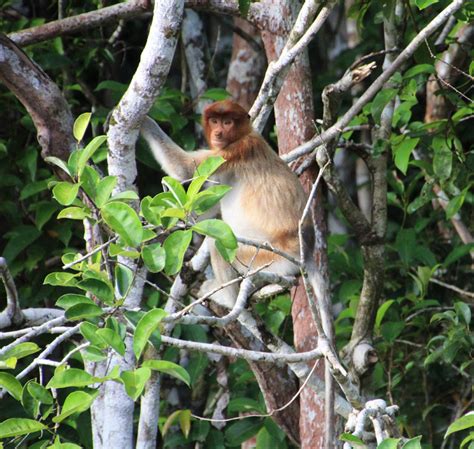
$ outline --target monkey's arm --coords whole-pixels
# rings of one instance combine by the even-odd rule
[[[212,155],[212,152],[208,150],[201,150],[189,153],[185,151],[170,139],[154,120],[147,116],[144,120],[141,127],[140,132],[143,137],[147,142],[155,159],[161,166],[164,171],[169,175],[179,180],[183,181],[191,178],[197,166],[208,157]]]

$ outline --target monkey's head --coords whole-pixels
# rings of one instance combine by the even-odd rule
[[[249,134],[252,130],[248,113],[237,103],[229,99],[213,103],[206,107],[203,113],[203,126],[206,139],[211,149],[224,149],[229,145]]]

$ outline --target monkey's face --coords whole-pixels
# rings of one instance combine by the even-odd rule
[[[238,139],[236,123],[234,119],[225,116],[223,117],[210,117],[208,121],[208,138],[210,147],[216,149],[223,149],[233,142]]]

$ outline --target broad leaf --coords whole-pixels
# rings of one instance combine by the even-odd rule
[[[71,415],[77,413],[81,413],[89,409],[92,403],[99,392],[98,391],[93,394],[89,394],[83,391],[75,391],[67,396],[61,409],[61,413],[57,416],[53,418],[53,422],[59,423]]]
[[[75,121],[73,127],[73,134],[76,140],[79,142],[83,139],[86,130],[89,124],[90,120],[92,114],[89,112],[88,112],[81,114]]]
[[[229,225],[221,220],[215,219],[207,219],[209,220],[204,220],[198,223],[192,227],[193,230],[201,234],[209,236],[217,240],[226,248],[233,249],[237,248],[237,240]]]
[[[20,382],[12,375],[4,372],[0,372],[0,387],[4,389],[12,396],[17,400],[21,400],[22,390],[22,386]]]
[[[120,376],[123,382],[125,389],[127,393],[135,402],[143,391],[146,384],[151,375],[151,370],[148,368],[139,368],[133,371],[126,371],[122,372]]]
[[[77,304],[67,309],[65,315],[68,320],[75,321],[93,317],[102,316],[103,312],[102,308],[93,303],[91,304],[85,304]]]
[[[398,169],[404,174],[406,174],[411,153],[418,143],[420,138],[405,138],[403,141],[393,147],[393,151],[395,158],[395,164]]]
[[[113,231],[117,232],[126,244],[130,246],[135,247],[141,243],[143,235],[143,230],[141,222],[136,212],[131,207],[124,203],[120,202],[112,202],[104,205],[101,209],[102,216],[106,223]]]
[[[46,430],[47,428],[45,425],[37,421],[31,419],[21,418],[10,418],[0,423],[0,439],[15,437],[30,434],[39,431]]]
[[[155,273],[159,272],[164,269],[166,260],[166,252],[164,248],[159,243],[155,243],[150,245],[144,246],[142,250],[142,257],[144,262],[146,266],[149,271]]]
[[[122,339],[118,333],[115,330],[108,328],[97,329],[97,334],[104,342],[112,347],[116,352],[122,356],[126,355],[125,354],[125,345]]]
[[[101,379],[94,377],[85,371],[81,369],[75,368],[71,368],[66,370],[55,373],[51,379],[46,386],[46,388],[55,388],[82,387],[88,386],[101,381]]]
[[[166,254],[165,272],[169,275],[173,275],[177,273],[181,270],[185,253],[192,239],[192,230],[186,230],[184,231],[180,230],[174,232],[167,237],[163,244]]]
[[[58,219],[63,219],[84,220],[85,218],[89,218],[91,217],[90,210],[87,208],[72,206],[64,209],[59,212],[57,216]]]
[[[55,199],[62,205],[67,206],[71,204],[76,198],[80,187],[80,183],[59,182],[53,188],[52,192]]]
[[[18,359],[26,357],[39,351],[40,347],[36,343],[30,342],[25,342],[17,345],[13,347],[0,357],[0,360],[6,360],[13,357],[13,358]]]
[[[60,297],[56,302],[56,306],[67,310],[67,309],[78,304],[96,305],[89,297],[83,295],[75,294],[65,294]]]
[[[199,165],[194,173],[193,178],[203,177],[207,178],[213,174],[221,165],[225,163],[225,159],[219,155],[214,157],[209,157],[200,164]],[[196,193],[199,189],[195,190]],[[189,187],[188,189],[188,195],[189,193]],[[193,183],[189,186],[191,187]]]
[[[137,324],[134,334],[133,343],[133,350],[138,361],[151,335],[158,327],[162,319],[167,315],[165,311],[161,309],[154,309],[149,311],[143,315]]]
[[[187,385],[190,386],[190,376],[188,372],[182,367],[172,362],[167,361],[163,360],[146,360],[141,366],[147,367],[153,370],[168,374],[182,381]]]
[[[81,152],[78,158],[77,163],[77,172],[79,176],[81,175],[87,162],[97,150],[108,138],[104,135],[100,135],[93,138],[89,143]]]
[[[66,163],[62,160],[56,157],[52,156],[49,156],[45,158],[45,161],[51,164],[55,165],[60,168],[65,172],[72,178],[71,173]]]
[[[78,275],[64,272],[55,272],[48,274],[43,282],[44,285],[63,286],[75,286],[77,283],[77,276]]]

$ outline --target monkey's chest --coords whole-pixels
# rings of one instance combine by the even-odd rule
[[[256,240],[269,241],[271,237],[267,224],[271,214],[268,209],[261,201],[261,197],[256,195],[255,192],[244,189],[241,187],[233,187],[231,191],[227,194],[221,202],[221,210],[222,218],[232,229],[237,236]]]

